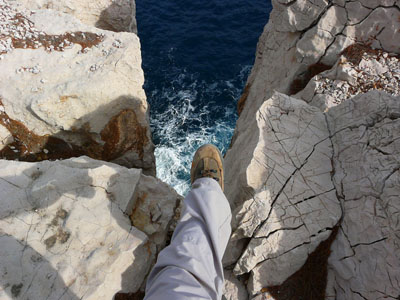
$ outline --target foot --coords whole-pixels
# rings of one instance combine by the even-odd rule
[[[222,156],[220,152],[217,147],[211,144],[205,144],[198,149],[195,154],[192,162],[191,173],[191,183],[193,184],[194,181],[199,178],[208,177],[213,179],[217,181],[221,187],[222,190],[224,190],[224,181],[223,160]]]

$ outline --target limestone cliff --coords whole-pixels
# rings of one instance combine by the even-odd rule
[[[398,299],[400,292],[399,205],[400,183],[400,76],[400,4],[398,0],[273,0],[274,9],[259,41],[254,65],[238,107],[240,115],[226,160],[226,193],[233,210],[233,233],[224,260],[226,281],[224,298],[229,299]],[[0,1],[0,299],[111,299],[119,291],[140,297],[146,277],[159,251],[167,243],[179,211],[180,198],[174,190],[154,177],[155,167],[141,65],[140,42],[135,33],[134,1],[69,1]]]
[[[2,149],[0,153],[1,158],[35,161],[46,159],[66,158],[82,155],[113,162],[129,167],[143,168],[147,174],[155,175],[154,147],[151,138],[146,97],[142,87],[144,79],[141,63],[140,41],[134,33],[117,33],[98,29],[81,23],[73,17],[53,10],[41,10],[31,11],[7,2],[0,1],[0,24],[1,28],[0,49],[0,121]]]
[[[81,157],[56,162],[46,161],[36,163],[18,162],[0,160],[0,188],[1,192],[0,211],[0,299],[112,299],[117,292],[137,293],[156,258],[158,251],[165,245],[178,203],[179,197],[170,187],[153,177],[145,176],[140,169],[131,169],[85,157]]]
[[[397,298],[400,294],[399,202],[400,186],[399,140],[400,130],[400,58],[400,2],[393,0],[370,1],[366,0],[353,1],[301,0],[290,1],[272,0],[274,7],[257,47],[255,62],[238,106],[240,115],[230,149],[226,156],[226,193],[235,212],[234,231],[224,261],[227,273],[236,275],[239,280],[227,281],[225,298],[230,299],[370,299]],[[248,294],[242,294],[246,287]]]
[[[113,20],[118,23],[120,18],[125,18],[121,24],[131,24],[134,17],[134,2],[100,1],[93,7],[94,1],[0,1],[0,299],[113,299],[116,294],[142,295],[145,279],[159,252],[167,243],[178,214],[181,197],[169,186],[150,175],[155,175],[155,164],[148,115],[148,106],[142,85],[144,81],[141,65],[140,42],[135,33],[105,31],[92,26],[109,29],[131,31],[132,28],[110,28],[102,25],[105,15],[103,11],[110,4],[114,10],[119,7],[125,11]]]

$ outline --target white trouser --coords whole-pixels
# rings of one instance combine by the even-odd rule
[[[214,179],[206,178],[200,178],[195,181],[184,201],[184,206],[181,217],[172,237],[171,244],[160,252],[156,263],[147,280],[145,300],[169,300],[208,299],[217,300],[221,299],[224,281],[222,260],[231,232],[231,212],[229,204],[219,185]]]

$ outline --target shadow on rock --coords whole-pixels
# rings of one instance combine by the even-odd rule
[[[233,272],[236,276],[250,274],[249,280],[245,283],[251,297],[260,300],[271,287],[281,286],[291,276],[302,268],[315,249],[332,235],[332,230],[341,219],[341,207],[336,195],[332,179],[332,170],[331,159],[333,152],[326,121],[323,113],[299,100],[280,93],[276,93],[264,102],[245,131],[237,134],[236,139],[226,156],[227,189],[226,193],[234,209],[233,235],[224,258],[224,264],[228,269],[233,268]],[[305,268],[322,281],[326,282],[326,257],[318,250],[315,256],[319,258],[319,262],[310,264]],[[299,277],[295,277],[291,285],[304,285]],[[304,297],[298,289],[297,299],[313,299]],[[237,157],[246,158],[237,164]]]
[[[310,254],[306,262],[303,267],[287,279],[279,286],[268,287],[266,290],[276,300],[321,299],[326,299],[326,291],[328,272],[328,259],[331,253],[331,245],[337,236],[338,227],[335,227],[330,237],[326,240],[320,243],[316,250]],[[263,300],[262,296],[258,298],[258,300]]]
[[[0,204],[0,285],[5,292],[15,298],[15,295],[29,295],[30,300],[53,299],[60,299],[59,291],[70,294],[72,299],[79,299],[90,291],[100,290],[97,294],[110,293],[105,297],[112,299],[113,291],[108,287],[103,288],[98,282],[107,282],[106,276],[120,278],[122,272],[122,287],[128,291],[138,290],[149,270],[154,255],[146,235],[132,226],[127,214],[134,202],[134,188],[140,177],[141,171],[136,169],[128,169],[102,163],[85,157],[55,162],[45,161],[36,164],[0,160],[1,175],[0,180],[1,199]],[[111,269],[115,271],[98,272],[104,268]]]
[[[145,265],[141,267],[141,268],[134,264],[130,265],[121,275],[122,280],[121,289],[122,290],[115,294],[114,300],[141,300],[145,297],[145,293],[139,289],[135,292],[131,293],[125,291],[132,290],[132,286],[136,283],[131,282],[132,274],[143,273],[146,278],[150,271],[151,264]],[[149,242],[143,247],[137,248],[134,252],[134,256],[136,257],[138,256],[144,259],[140,260],[155,262],[156,257],[155,255],[156,251],[154,244]],[[146,283],[145,279],[142,284],[142,285]]]
[[[48,208],[55,205],[66,194],[71,198],[79,196],[90,198],[94,196],[91,177],[87,174],[80,180],[81,187],[76,189],[70,189],[73,178],[64,173],[62,169],[47,162],[37,165],[13,163],[2,160],[0,163],[2,174],[0,181],[1,198],[0,205],[0,272],[0,299],[3,291],[7,294],[10,299],[58,299],[64,297],[71,299],[80,299],[69,288],[76,280],[65,282],[58,272],[43,254],[53,255],[52,250],[59,244],[70,244],[70,233],[63,230],[61,225],[68,217],[68,212],[62,208],[62,202],[54,216],[46,215]],[[56,267],[65,270],[69,267],[60,265]],[[64,187],[63,191],[55,188]],[[42,254],[35,250],[41,249]]]
[[[22,123],[9,117],[6,112],[0,110],[0,124],[7,128],[13,138],[13,142],[9,144],[0,151],[0,158],[11,160],[16,160],[33,162],[47,160],[65,159],[85,155],[95,159],[113,162],[131,168],[142,168],[145,174],[155,176],[155,169],[154,148],[151,138],[147,113],[140,100],[130,96],[121,96],[105,105],[99,106],[91,112],[84,115],[80,112],[91,108],[83,107],[83,103],[77,100],[77,96],[72,95],[60,97],[60,101],[55,103],[48,103],[48,107],[44,113],[38,108],[34,110],[37,115],[45,114],[46,122],[56,128],[66,128],[53,135],[37,135]],[[74,109],[64,106],[70,102]],[[61,111],[67,111],[59,117]]]
[[[30,299],[34,300],[45,299],[66,299],[77,300],[82,298],[76,296],[68,287],[74,282],[65,283],[57,271],[41,254],[37,252],[23,241],[19,241],[12,236],[6,235],[0,235],[0,299]]]
[[[124,31],[137,33],[137,28],[135,16],[136,12],[135,5],[134,1],[121,0],[117,0],[112,2],[112,4],[106,9],[101,12],[99,20],[96,23],[96,27],[101,29],[113,31],[118,32],[122,32]]]

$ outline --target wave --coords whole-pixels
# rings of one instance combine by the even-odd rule
[[[171,84],[160,89],[153,90],[149,96],[149,100],[151,107],[151,126],[156,147],[155,153],[157,169],[157,177],[174,187],[182,195],[186,195],[190,188],[190,170],[192,158],[197,148],[206,143],[212,143],[225,153],[230,143],[237,117],[236,104],[248,75],[252,66],[246,65],[241,68],[239,73],[230,80],[221,80],[214,82],[208,82],[199,78],[196,75],[183,70],[171,80]]]

